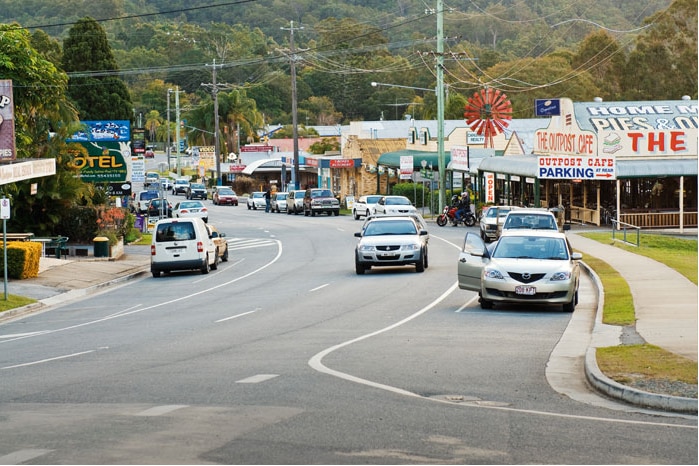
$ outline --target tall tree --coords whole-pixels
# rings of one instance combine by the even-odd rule
[[[14,91],[16,145],[18,158],[56,158],[56,174],[11,184],[4,186],[4,192],[12,197],[12,212],[8,228],[18,231],[32,231],[39,236],[59,233],[55,229],[67,209],[83,196],[85,187],[69,164],[71,159],[64,141],[71,130],[71,122],[77,123],[77,113],[66,97],[68,77],[49,60],[32,46],[32,39],[25,29],[12,25],[0,25],[0,76],[12,80]],[[50,46],[44,49],[50,57],[54,57],[55,48]],[[35,182],[38,188],[36,194],[32,194],[31,186]],[[48,43],[40,39],[37,43]]]
[[[117,76],[119,69],[107,39],[106,34],[98,22],[91,18],[87,17],[79,20],[69,31],[68,37],[64,40],[63,53],[63,68],[67,73],[76,75],[70,78],[68,93],[78,109],[81,120],[104,120],[108,119],[123,120],[132,120],[133,110],[131,99],[127,88],[123,81]]]

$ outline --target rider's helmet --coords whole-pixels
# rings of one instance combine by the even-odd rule
[[[457,203],[459,199],[458,195],[453,195],[451,199],[452,203],[452,204],[456,204]]]

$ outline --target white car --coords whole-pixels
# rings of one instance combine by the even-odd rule
[[[501,231],[522,229],[541,230],[549,230],[558,231],[558,227],[556,217],[552,212],[540,209],[517,209],[509,212],[505,218],[502,225]]]
[[[199,270],[205,275],[211,270],[217,270],[219,258],[215,244],[202,220],[197,218],[189,218],[187,219],[165,219],[158,221],[154,227],[151,246],[151,272],[154,277],[159,277],[162,272],[168,273],[174,270]]]
[[[427,230],[421,228],[414,219],[407,215],[393,217],[385,216],[368,219],[361,231],[354,234],[360,239],[355,249],[355,268],[356,274],[361,275],[373,267],[380,266],[393,266],[414,265],[416,272],[421,273],[428,267],[428,242],[429,236]]]
[[[480,237],[486,242],[497,240],[499,236],[502,226],[507,215],[514,208],[511,206],[489,206],[482,216],[480,222]]]
[[[579,261],[583,256],[579,253],[573,253],[565,234],[551,230],[533,230],[526,229],[504,231],[490,253],[480,236],[472,232],[467,232],[458,260],[457,271],[459,288],[479,293],[481,309],[490,309],[496,304],[504,303],[530,305],[551,304],[561,305],[564,311],[573,312],[578,301],[579,277]]]
[[[252,192],[249,196],[247,200],[247,206],[248,210],[253,209],[257,210],[258,208],[265,209],[266,205],[265,192]]]
[[[390,195],[386,196],[382,196],[373,208],[373,213],[379,215],[386,214],[384,215],[399,214],[416,213],[417,209],[412,204],[408,198],[404,196],[394,195]]]
[[[178,202],[172,212],[172,216],[176,218],[181,218],[194,217],[201,218],[204,222],[208,222],[208,210],[201,200],[188,200],[179,202]]]
[[[270,206],[271,212],[275,212],[279,213],[287,211],[287,204],[288,192],[277,192],[272,195]]]
[[[352,213],[355,220],[359,220],[361,216],[367,217],[372,215],[375,206],[377,202],[381,199],[382,195],[364,195],[359,197],[359,199],[354,202]]]

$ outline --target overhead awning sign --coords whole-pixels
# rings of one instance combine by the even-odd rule
[[[537,160],[538,164],[538,177],[541,179],[570,179],[593,180],[609,180],[616,179],[616,162],[615,157],[611,156],[599,157],[592,157],[570,156],[561,155],[559,156],[539,156]]]

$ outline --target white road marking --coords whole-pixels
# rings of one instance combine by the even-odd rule
[[[158,416],[170,413],[171,412],[188,407],[188,405],[162,405],[145,410],[140,412],[135,415],[140,416]]]
[[[26,449],[24,450],[20,450],[0,457],[0,465],[12,465],[21,464],[43,455],[48,454],[54,450],[36,449]]]
[[[40,333],[15,338],[10,340],[0,341],[0,344],[21,339],[35,337],[41,335],[49,335],[55,333],[71,330],[104,322],[117,318],[129,315],[136,314],[150,310],[169,306],[174,303],[184,301],[212,291],[219,288],[226,287],[233,283],[243,280],[269,267],[278,261],[283,252],[282,243],[277,240],[273,240],[278,246],[277,254],[273,258],[263,265],[248,273],[233,279],[208,288],[202,289],[193,293],[156,304],[127,312],[123,312],[117,315],[102,318],[52,330],[48,330]]]
[[[264,382],[265,381],[278,377],[278,375],[274,374],[261,374],[253,376],[247,378],[236,381],[236,383],[244,383],[248,384]]]
[[[15,368],[28,366],[64,359],[78,356],[91,353],[96,350],[87,350],[89,351],[80,352],[67,355],[59,356],[36,361],[32,362],[9,366],[4,367],[0,368],[0,370],[10,369]]]
[[[256,309],[254,310],[228,317],[215,321],[215,323],[218,323],[230,320],[247,315],[256,312],[261,309]]]
[[[321,289],[330,285],[328,284],[330,283],[326,283],[310,290],[309,291],[309,292],[313,292]]]

